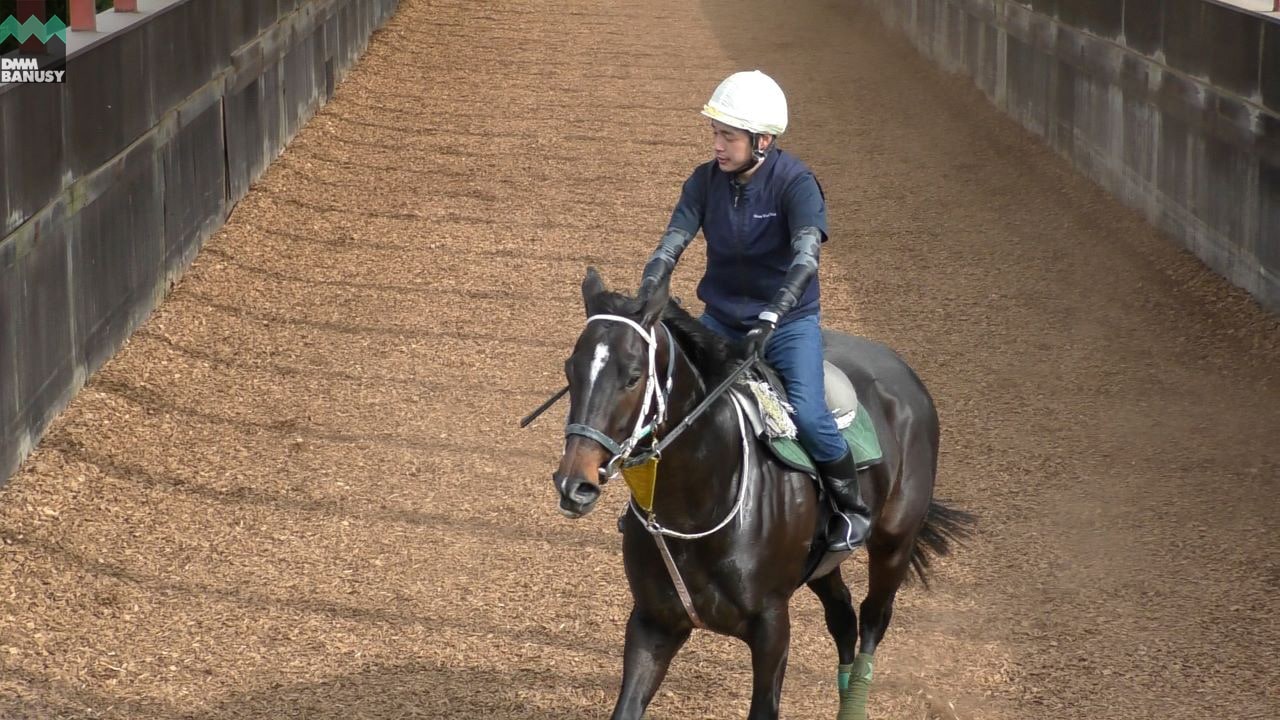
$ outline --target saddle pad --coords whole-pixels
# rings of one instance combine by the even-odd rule
[[[860,470],[878,463],[884,458],[874,425],[867,410],[860,403],[852,423],[841,431],[849,445],[855,460],[856,467]],[[786,438],[767,438],[762,438],[777,458],[789,467],[816,476],[817,470],[808,454],[797,440]]]

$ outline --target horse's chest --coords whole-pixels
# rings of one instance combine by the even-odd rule
[[[762,604],[762,599],[796,584],[794,580],[782,581],[776,575],[776,564],[772,574],[764,559],[746,548],[730,553],[718,552],[706,553],[702,547],[672,547],[681,544],[678,540],[668,542],[673,565],[696,610],[708,629],[734,635]],[[674,622],[684,622],[687,618],[687,613],[664,561],[659,557],[631,558],[649,566],[642,582],[633,584],[632,591],[637,604],[655,616]]]

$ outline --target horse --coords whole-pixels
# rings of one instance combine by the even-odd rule
[[[564,366],[570,399],[563,456],[553,476],[561,513],[571,519],[587,515],[602,495],[602,485],[673,428],[688,429],[664,447],[653,475],[647,515],[633,497],[620,520],[625,571],[633,601],[625,632],[622,684],[611,719],[634,720],[642,717],[675,656],[696,626],[743,640],[749,646],[754,680],[748,720],[777,719],[790,639],[789,599],[804,584],[819,597],[838,654],[839,720],[864,720],[874,656],[892,617],[894,599],[912,567],[925,585],[930,558],[949,554],[952,543],[967,536],[973,516],[933,500],[941,428],[934,403],[920,378],[895,352],[877,342],[824,329],[825,356],[849,377],[879,436],[884,460],[859,473],[859,482],[875,517],[867,543],[869,588],[856,613],[838,563],[813,575],[826,551],[826,521],[831,512],[814,479],[775,460],[745,427],[736,404],[727,394],[710,401],[698,417],[689,416],[743,359],[741,350],[702,325],[671,298],[667,283],[641,299],[608,290],[595,268],[588,268],[581,287],[588,320]]]

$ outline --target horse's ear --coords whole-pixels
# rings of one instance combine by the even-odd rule
[[[667,276],[643,298],[644,303],[642,311],[641,325],[647,328],[653,327],[660,318],[670,298],[670,280]]]
[[[597,270],[593,267],[588,267],[585,278],[582,283],[582,290],[585,308],[588,316],[593,315],[593,307],[595,299],[602,293],[608,291],[605,285]]]

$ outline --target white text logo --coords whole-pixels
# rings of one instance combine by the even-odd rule
[[[0,83],[60,83],[64,81],[65,70],[40,70],[37,58],[18,58],[0,58]]]

